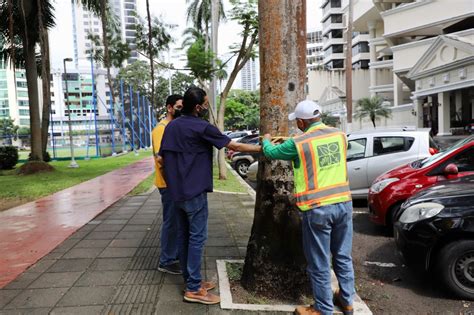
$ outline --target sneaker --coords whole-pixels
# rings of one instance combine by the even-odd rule
[[[354,314],[354,310],[352,305],[344,305],[344,304],[340,295],[340,291],[338,290],[337,289],[333,296],[333,299],[334,305],[338,306],[340,308],[344,315],[352,315]]]
[[[188,302],[199,303],[209,305],[216,304],[220,303],[220,297],[216,295],[207,292],[206,288],[201,287],[198,291],[194,292],[188,291],[185,292],[184,296],[184,300]]]
[[[173,264],[167,265],[159,265],[158,268],[159,271],[175,275],[179,275],[182,274],[182,271],[179,265],[180,264],[174,263]]]
[[[322,313],[314,309],[313,306],[299,306],[295,309],[294,314],[301,315],[322,315]]]

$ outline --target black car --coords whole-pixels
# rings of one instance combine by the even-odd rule
[[[441,281],[455,294],[465,299],[474,300],[474,174],[465,177],[449,181],[445,181],[420,192],[406,201],[402,206],[397,216],[398,220],[394,226],[394,234],[397,247],[406,262],[410,265],[421,266],[426,270],[439,276]]]
[[[249,166],[258,159],[259,153],[236,152],[232,155],[231,162],[232,166],[237,172],[241,177],[246,177]],[[250,135],[241,139],[237,142],[240,142],[250,144],[259,144],[259,138],[258,134],[255,135]]]

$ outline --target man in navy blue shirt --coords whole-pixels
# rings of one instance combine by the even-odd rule
[[[179,258],[184,279],[186,283],[184,301],[206,304],[216,304],[220,302],[219,296],[207,292],[215,287],[215,283],[203,281],[200,273],[202,256],[207,235],[207,228],[208,210],[207,193],[213,191],[212,165],[212,147],[219,149],[226,147],[234,151],[247,152],[261,152],[261,146],[240,143],[233,141],[221,133],[219,129],[202,119],[208,111],[208,99],[204,90],[193,86],[185,92],[183,100],[182,116],[170,122],[167,126],[164,133],[159,154],[163,161],[164,172],[169,191],[172,199],[175,203],[175,208],[178,213],[178,238]]]

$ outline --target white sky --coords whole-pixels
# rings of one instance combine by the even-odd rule
[[[56,69],[61,67],[63,58],[73,57],[72,19],[71,0],[56,0],[56,27],[50,32],[50,39],[52,68]],[[185,61],[178,61],[184,58],[184,53],[175,50],[181,45],[182,32],[186,27],[186,9],[187,5],[186,0],[150,0],[150,8],[153,15],[162,17],[166,22],[179,25],[172,31],[172,35],[176,38],[176,43],[172,45],[171,58],[171,62],[177,66],[183,66]],[[227,52],[230,45],[239,41],[239,35],[240,30],[237,24],[228,20],[227,22],[220,25],[219,30],[219,50],[218,52],[220,57]],[[308,30],[312,30],[320,28],[321,12],[320,5],[322,0],[307,0],[307,26]],[[146,0],[137,0],[138,14],[143,17],[146,17]],[[227,12],[231,6],[228,0],[224,0],[224,8]]]

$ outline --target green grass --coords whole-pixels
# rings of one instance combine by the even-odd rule
[[[74,147],[74,153],[75,157],[87,157],[85,156],[96,157],[96,152],[95,145],[90,145],[88,151],[86,147]],[[57,157],[58,158],[70,157],[70,148],[67,146],[63,147],[55,147],[54,155],[51,147],[48,148],[49,155],[50,153],[51,158]],[[19,160],[27,160],[29,155],[30,151],[19,151]],[[111,152],[111,145],[109,144],[99,146],[99,153],[102,149],[102,152]],[[123,149],[121,144],[116,146],[116,151]],[[129,149],[128,147],[127,145],[127,149]]]
[[[236,177],[228,169],[227,176],[227,180],[218,180],[218,169],[215,165],[213,172],[214,190],[230,192],[235,192],[246,193],[247,191],[245,187],[243,187]],[[137,195],[145,193],[153,187],[154,183],[154,174],[153,174],[137,186],[129,195]]]
[[[50,173],[42,173],[25,176],[16,175],[15,170],[6,171],[0,172],[0,202],[3,199],[20,199],[23,201],[30,201],[53,193],[96,177],[111,171],[133,163],[150,155],[150,151],[146,152],[142,150],[137,157],[132,153],[127,154],[115,157],[77,161],[80,167],[76,169],[72,169],[68,168],[70,161],[58,161],[49,163],[55,168],[55,171]]]

